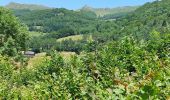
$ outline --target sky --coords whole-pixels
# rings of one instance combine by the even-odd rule
[[[35,4],[44,5],[50,7],[61,8],[74,9],[78,9],[84,6],[85,5],[86,5],[96,8],[111,8],[125,6],[129,6],[142,5],[147,2],[151,2],[155,0],[0,0],[0,5],[2,6],[6,5],[11,2],[13,2],[25,4]]]

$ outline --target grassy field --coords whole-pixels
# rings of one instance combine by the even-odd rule
[[[41,53],[37,54],[32,58],[29,59],[28,64],[28,68],[32,68],[32,67],[40,65],[43,61],[44,62],[47,57],[46,58],[46,53]]]
[[[57,38],[57,42],[61,42],[65,40],[69,40],[70,39],[74,41],[82,40],[83,39],[83,35],[73,35],[75,36],[70,36],[58,39]]]
[[[36,36],[37,37],[45,34],[47,33],[37,32],[31,31],[28,33],[30,37],[35,37]]]
[[[68,61],[72,58],[70,57],[76,55],[76,53],[74,52],[60,52],[60,54],[63,58],[65,61]]]
[[[33,68],[31,67],[38,66],[39,65],[47,59],[49,58],[47,57],[45,51],[44,53],[40,53],[35,55],[34,57],[29,59],[28,64],[28,68]],[[70,36],[58,39],[57,38],[57,42],[61,42],[65,40],[69,40],[70,39],[74,41],[82,40],[83,39],[83,35],[73,35],[75,36]],[[74,52],[68,52],[62,51],[64,52],[59,52],[59,53],[63,58],[65,61],[69,61],[72,55],[73,56],[77,54]],[[29,34],[31,37],[38,36],[45,34],[46,33],[34,32],[30,32]],[[89,40],[93,38],[92,37],[90,34],[88,37]]]
[[[39,65],[47,59],[51,59],[45,55],[47,54],[45,53],[40,53],[38,54],[37,54],[32,58],[29,59],[28,64],[28,68],[33,68],[34,66],[38,66]],[[59,53],[63,58],[65,61],[69,61],[72,55],[73,56],[77,54],[74,52],[59,52]]]
[[[82,40],[83,39],[83,35],[74,35],[72,36],[65,37],[58,39],[57,38],[57,42],[61,42],[65,40],[70,40],[70,39],[74,41]],[[87,40],[93,41],[92,35],[87,35]]]

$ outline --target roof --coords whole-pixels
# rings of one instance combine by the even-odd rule
[[[31,51],[25,51],[25,53],[23,54],[28,55],[35,55],[35,52]]]

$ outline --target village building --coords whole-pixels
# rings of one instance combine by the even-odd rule
[[[35,52],[31,51],[25,51],[24,54],[26,57],[30,57],[30,58],[35,56]]]

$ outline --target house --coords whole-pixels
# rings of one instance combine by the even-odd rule
[[[31,51],[25,51],[24,54],[26,57],[30,57],[30,58],[35,56],[35,52]]]

